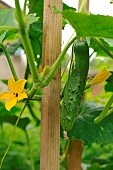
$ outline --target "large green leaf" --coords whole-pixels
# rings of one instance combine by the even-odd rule
[[[16,19],[15,18],[14,13],[15,9],[6,9],[4,10],[0,10],[0,30],[3,29],[3,30],[8,29],[12,29],[16,28],[17,29],[18,28]]]
[[[71,139],[75,138],[83,140],[84,143],[87,144],[91,144],[96,142],[99,143],[107,144],[113,142],[113,114],[112,114],[104,119],[101,123],[97,124],[94,124],[94,120],[101,112],[103,108],[103,107],[98,106],[97,104],[91,103],[87,103],[83,113],[79,115],[76,119],[74,126],[70,132],[68,132],[68,137]]]
[[[100,15],[96,15],[83,13],[79,13],[75,12],[72,10],[64,10],[62,13],[64,18],[67,19],[72,26],[75,30],[77,34],[77,36],[82,37],[100,37],[109,38],[113,38],[113,17],[109,16]]]
[[[7,30],[18,29],[18,25],[15,15],[15,10],[13,7],[12,9],[0,10],[0,30]],[[26,15],[28,16],[24,16],[24,21],[25,19],[26,24],[28,24],[28,25],[38,20],[38,17],[33,17],[35,16]]]
[[[17,121],[18,117],[14,115],[3,115],[5,116],[1,116],[2,123],[3,122],[7,122],[13,125],[15,125],[16,121]],[[18,122],[17,126],[23,130],[26,130],[27,125],[30,123],[30,119],[27,117],[25,118],[20,118],[19,122]]]

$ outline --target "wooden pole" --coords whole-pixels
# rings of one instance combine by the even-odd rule
[[[68,170],[81,170],[81,160],[83,148],[83,144],[82,141],[76,140],[72,140],[70,146],[69,156],[68,161]]]
[[[59,170],[59,160],[60,140],[60,67],[52,80],[48,86],[43,89],[42,96],[42,105],[41,124],[41,139],[40,160],[40,170]],[[44,0],[44,10],[43,31],[43,66],[47,65],[51,66],[57,58],[59,56],[61,49],[61,37],[62,23],[61,14],[54,14],[52,8],[54,6],[59,9],[62,9],[62,1],[60,0]]]

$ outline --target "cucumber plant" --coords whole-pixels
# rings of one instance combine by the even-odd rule
[[[66,83],[64,87],[63,94],[63,96],[61,106],[61,123],[63,130],[68,131],[70,131],[73,126],[73,125],[78,114],[84,91],[87,77],[89,66],[89,48],[87,43],[86,40],[85,40],[81,38],[76,40],[73,45],[74,54],[74,58],[72,64],[71,70]]]

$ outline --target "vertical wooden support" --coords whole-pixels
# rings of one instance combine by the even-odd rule
[[[81,160],[83,148],[83,143],[81,141],[77,140],[72,140],[74,141],[71,141],[69,154],[68,163],[68,170],[81,170]]]
[[[60,133],[60,68],[59,68],[54,77],[48,86],[43,89],[42,96],[42,105],[41,126],[41,140],[40,159],[40,170],[59,170],[59,163]],[[61,49],[61,37],[62,23],[61,14],[55,14],[53,13],[52,8],[54,6],[59,9],[63,8],[62,7],[62,1],[60,0],[44,0],[44,10],[43,31],[43,66],[47,65],[51,66],[57,58],[59,56]]]

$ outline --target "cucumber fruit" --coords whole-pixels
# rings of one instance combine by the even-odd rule
[[[87,76],[89,68],[89,49],[88,45],[86,41],[82,39],[79,39],[75,41],[73,45],[75,57],[74,60],[70,75],[69,75],[63,91],[63,97],[61,107],[61,125],[64,131],[70,131],[72,128],[74,124],[75,120],[78,115],[79,111],[79,109],[82,99],[86,83]]]

